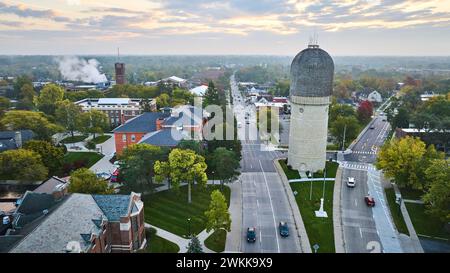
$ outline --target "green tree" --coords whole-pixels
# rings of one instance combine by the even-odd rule
[[[450,220],[450,161],[442,159],[434,159],[426,171],[426,176],[429,181],[427,189],[427,193],[424,195],[423,199],[426,204],[427,212],[432,215],[440,219],[444,223],[448,223]]]
[[[208,88],[205,93],[203,97],[203,107],[207,107],[209,105],[222,105],[219,93],[214,84],[213,81],[210,81],[208,85]]]
[[[162,172],[165,169],[169,169],[170,176],[171,182],[175,189],[179,188],[180,183],[185,182],[188,184],[188,203],[191,203],[191,188],[193,183],[196,182],[201,186],[205,186],[207,181],[207,177],[206,172],[207,166],[204,157],[196,154],[193,150],[184,150],[176,148],[170,152],[168,160],[168,166],[165,168],[161,168],[161,164],[160,161],[156,161],[154,168],[155,173],[158,175],[163,175]]]
[[[335,138],[337,145],[342,145],[344,138],[344,130],[345,132],[345,143],[343,149],[357,137],[360,130],[360,126],[358,121],[356,117],[352,116],[338,116],[330,125],[330,131],[331,135]]]
[[[80,128],[80,118],[82,111],[81,106],[77,105],[72,102],[68,100],[64,100],[56,103],[55,120],[60,124],[67,130],[70,132],[72,137],[74,136],[74,132]]]
[[[170,96],[168,94],[164,93],[160,95],[156,98],[156,103],[158,108],[170,107],[171,103],[170,102]]]
[[[38,96],[34,98],[34,102],[37,108],[41,111],[48,115],[54,115],[56,107],[57,102],[62,101],[64,97],[64,89],[59,86],[55,84],[46,84]]]
[[[31,130],[36,134],[36,138],[43,140],[49,140],[53,134],[63,131],[63,128],[50,122],[41,112],[36,112],[21,110],[15,110],[11,111],[8,111],[3,117],[0,122],[3,126],[9,130],[20,130],[27,129]]]
[[[206,231],[208,232],[212,230],[216,231],[220,229],[223,229],[229,232],[231,224],[231,219],[230,214],[228,210],[228,206],[224,195],[218,190],[214,190],[211,194],[211,201],[208,210],[204,213],[207,219],[206,226]]]
[[[28,83],[26,84],[25,84],[21,87],[19,95],[19,108],[21,109],[30,110],[34,108],[33,100],[35,96],[35,91],[32,85]]]
[[[28,76],[24,75],[16,78],[13,85],[14,91],[13,98],[18,98],[20,93],[23,86],[27,84],[32,86],[32,82],[30,78]]]
[[[92,111],[84,112],[80,115],[79,126],[80,131],[87,134],[93,134],[93,138],[95,138],[97,134],[101,134],[105,131],[110,127],[108,119],[108,116],[104,113],[100,111],[96,110],[90,110]]]
[[[120,161],[120,175],[125,182],[124,186],[126,190],[139,192],[153,190],[153,178],[155,174],[153,166],[155,162],[163,160],[167,158],[167,152],[160,147],[142,143],[128,146],[118,158]]]
[[[187,247],[187,253],[204,253],[203,250],[202,246],[197,236],[192,236],[190,241]]]
[[[81,168],[71,173],[69,186],[68,191],[72,193],[100,194],[110,194],[114,193],[114,189],[111,188],[106,180],[99,178],[90,170],[85,168]]]
[[[329,121],[330,123],[336,120],[338,116],[349,117],[356,116],[356,113],[353,107],[349,105],[343,104],[334,103],[330,106],[329,115]]]
[[[407,136],[400,139],[396,139],[391,142],[387,142],[381,149],[378,155],[376,164],[377,168],[383,170],[385,174],[388,178],[393,178],[399,187],[407,187],[417,189],[422,189],[423,185],[418,174],[420,170],[420,164],[423,163],[422,158],[426,152],[425,143],[418,138],[416,138]]]
[[[31,151],[35,152],[40,155],[43,163],[47,168],[49,172],[49,175],[54,175],[60,172],[63,162],[64,156],[64,152],[63,148],[54,146],[52,143],[46,141],[38,140],[30,140],[24,144],[23,148]]]
[[[48,174],[48,169],[44,165],[42,161],[41,156],[36,152],[24,149],[18,149],[16,150],[10,150],[0,153],[0,175],[1,179],[7,179],[29,181],[37,181],[42,180],[46,178]]]
[[[401,107],[397,109],[397,113],[392,119],[392,127],[395,128],[409,128],[409,123],[410,115],[408,111],[405,107]]]
[[[234,152],[223,147],[218,147],[212,154],[210,162],[209,167],[214,173],[214,179],[218,179],[221,180],[221,184],[223,185],[224,180],[230,180],[234,178],[239,175],[238,169],[240,165],[240,160],[238,156]]]
[[[10,100],[8,98],[1,96],[0,97],[0,117],[2,116],[4,112],[10,108],[11,104]]]

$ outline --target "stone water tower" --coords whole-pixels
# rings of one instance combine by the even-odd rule
[[[290,94],[291,112],[288,158],[288,165],[301,172],[309,171],[314,172],[325,168],[327,139],[328,114],[332,91],[334,70],[334,62],[328,53],[320,48],[317,44],[310,44],[308,47],[297,54],[292,62],[290,74],[291,78]]]

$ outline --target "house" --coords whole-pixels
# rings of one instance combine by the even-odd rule
[[[172,77],[164,78],[159,81],[167,85],[175,86],[183,88],[186,88],[187,86],[187,80],[176,76],[170,76]]]
[[[195,139],[202,139],[203,118],[204,114],[202,109],[192,106],[184,105],[172,109],[168,108],[164,108],[162,112],[151,112],[145,113],[128,121],[124,124],[118,127],[113,130],[115,139],[116,151],[119,155],[127,147],[134,144],[145,143],[160,146],[166,146],[173,147],[177,145],[181,139],[191,138],[193,135]]]
[[[142,99],[138,98],[87,98],[82,100],[75,102],[76,105],[80,105],[83,112],[94,110],[100,111],[106,114],[112,127],[118,126],[124,123],[128,120],[135,117],[140,115],[143,111]],[[152,111],[156,111],[156,100],[149,100],[150,110]]]
[[[133,193],[129,195],[96,195],[75,193],[56,198],[52,194],[33,192],[28,191],[16,211],[12,216],[13,219],[6,234],[0,237],[0,252],[23,253],[66,253],[70,252],[81,253],[131,252],[144,248],[146,244],[144,221],[144,206],[139,194]]]
[[[21,148],[24,143],[30,140],[34,137],[34,133],[30,130],[22,130],[18,131],[0,131],[0,152],[2,152],[8,150],[16,149]]]
[[[375,90],[370,93],[369,94],[367,98],[367,100],[368,100],[373,103],[381,103],[383,100],[381,94],[377,91]]]

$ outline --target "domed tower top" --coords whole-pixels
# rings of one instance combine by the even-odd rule
[[[334,63],[330,55],[325,51],[319,48],[319,46],[311,43],[308,47],[297,54],[292,62],[290,73],[291,77],[290,96],[310,97],[326,97],[332,94],[334,70]]]

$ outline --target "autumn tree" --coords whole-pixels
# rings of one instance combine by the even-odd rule
[[[191,188],[193,183],[195,182],[201,186],[205,186],[207,181],[206,169],[207,167],[204,157],[197,154],[191,150],[184,150],[176,148],[171,151],[165,169],[168,169],[172,185],[175,189],[179,189],[180,183],[184,182],[188,184],[188,203],[191,203]],[[155,161],[154,170],[157,175],[162,175],[164,168],[162,168],[163,164],[159,161]]]
[[[107,181],[103,179],[97,177],[95,173],[90,170],[85,168],[81,168],[71,173],[70,177],[70,181],[68,189],[69,192],[74,193],[97,194],[111,194],[115,191],[109,186]]]
[[[373,106],[371,102],[367,100],[361,102],[357,110],[357,112],[358,120],[362,123],[366,123],[370,121],[373,113]]]
[[[43,180],[47,177],[48,173],[48,169],[44,165],[42,161],[41,156],[36,152],[24,149],[19,149],[15,150],[10,150],[0,153],[0,179],[7,179],[27,181],[36,181]]]
[[[425,143],[418,138],[406,136],[406,137],[388,142],[382,147],[378,155],[376,164],[377,168],[383,170],[385,174],[388,178],[393,178],[399,187],[407,187],[417,189],[422,189],[423,185],[418,176],[418,172],[422,158],[426,151]]]

